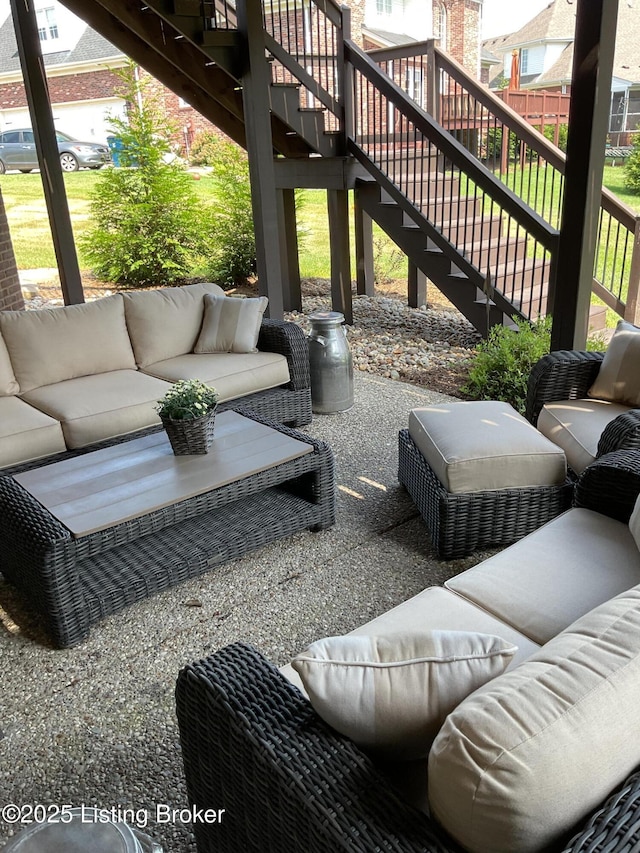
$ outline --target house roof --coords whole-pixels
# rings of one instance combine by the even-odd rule
[[[111,58],[125,56],[122,52],[96,32],[87,26],[75,46],[72,50],[43,54],[45,67],[53,67],[61,65],[88,62],[99,62]],[[0,26],[0,75],[20,71],[21,69],[12,16],[10,14]]]
[[[363,26],[362,31],[363,35],[367,36],[372,40],[378,42],[384,47],[391,46],[395,46],[412,43],[417,41],[414,37],[404,34],[393,33],[386,31]]]
[[[567,45],[554,64],[541,74],[527,81],[523,78],[521,83],[536,86],[570,82],[572,73],[576,10],[576,0],[553,0],[547,7],[516,32],[484,41],[483,47],[494,53],[503,54],[515,48],[550,41],[559,42],[566,41]],[[640,0],[620,0],[613,71],[614,76],[630,82],[640,81]]]

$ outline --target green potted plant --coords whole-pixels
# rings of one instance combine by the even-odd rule
[[[196,379],[181,380],[174,384],[162,399],[158,401],[156,409],[168,436],[175,455],[207,454],[213,440],[215,416],[219,395],[215,389]]]

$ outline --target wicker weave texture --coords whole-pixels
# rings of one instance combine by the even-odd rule
[[[371,763],[351,742],[332,731],[315,713],[299,691],[255,650],[239,642],[222,650],[211,657],[185,668],[179,675],[176,691],[177,710],[189,800],[200,808],[223,807],[228,811],[220,825],[194,825],[199,853],[325,853],[378,851],[388,853],[444,853],[459,849],[445,838],[426,816],[403,803]]]
[[[181,420],[176,420],[159,415],[170,442],[174,455],[203,455],[208,452],[214,440],[215,426],[215,411],[200,418]]]
[[[576,483],[574,494],[574,505],[599,512],[626,524],[629,520],[640,491],[640,450],[620,450],[600,457],[585,469]]]
[[[453,495],[447,491],[426,461],[405,428],[399,432],[399,463],[398,480],[406,487],[428,528],[435,553],[439,558],[447,560],[465,556],[481,548],[496,545],[505,545],[516,541],[539,527],[566,509],[571,503],[573,487],[568,479],[563,485],[505,489]]]
[[[525,416],[531,423],[536,424],[540,412],[544,404],[552,401],[581,399],[587,397],[588,390],[596,379],[604,356],[603,352],[581,351],[556,351],[540,359],[534,366],[529,376]]]
[[[91,623],[128,605],[272,541],[300,530],[326,528],[335,522],[335,491],[333,455],[327,444],[286,428],[273,427],[313,445],[314,452],[231,484],[93,534],[76,539],[10,477],[0,478],[0,568],[5,578],[19,589],[25,599],[43,616],[55,647],[73,646],[87,636]]]
[[[253,648],[238,642],[182,670],[177,681],[176,704],[189,802],[201,808],[227,808],[227,812],[221,824],[193,826],[199,853],[339,853],[460,853],[460,848],[424,814],[401,801],[386,779],[354,744],[325,725],[297,689]],[[640,773],[636,772],[584,821],[562,853],[637,853],[640,849]]]

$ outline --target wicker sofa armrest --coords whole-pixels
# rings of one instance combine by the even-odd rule
[[[302,329],[294,323],[270,319],[263,319],[258,337],[258,350],[283,354],[287,359],[290,377],[290,382],[288,386],[292,390],[301,390],[310,388],[310,373],[307,338]]]
[[[608,851],[628,851],[628,853],[637,848],[637,843],[640,836],[640,772],[636,771],[626,782],[611,794],[604,805],[595,810],[568,844],[562,853],[592,853]]]
[[[193,824],[199,853],[250,850],[283,853],[322,853],[386,851],[390,853],[442,853],[459,850],[426,815],[403,803],[368,758],[347,739],[334,732],[317,716],[306,699],[254,648],[237,642],[181,671],[176,686],[177,711],[189,801],[199,808],[227,809],[220,824]]]
[[[574,505],[599,512],[627,524],[640,490],[640,450],[621,450],[604,455],[596,460],[583,471],[578,480],[574,492]]]
[[[581,399],[587,396],[587,392],[595,380],[605,353],[588,351],[557,351],[541,358],[532,368],[528,382],[525,416],[532,424],[536,424],[540,411],[545,403],[557,400]]]
[[[640,449],[640,409],[631,409],[617,417],[606,426],[598,442],[597,457],[620,450],[635,450]]]

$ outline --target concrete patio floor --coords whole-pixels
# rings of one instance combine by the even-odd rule
[[[438,584],[487,555],[482,554],[446,563],[432,557],[426,530],[405,490],[397,483],[397,432],[406,425],[409,408],[449,399],[415,386],[360,374],[356,375],[356,404],[349,413],[317,417],[306,431],[330,442],[336,456],[338,519],[334,528],[318,533],[303,532],[234,561],[94,625],[88,641],[72,649],[55,651],[45,645],[36,621],[22,607],[9,586],[0,580],[0,603],[5,627],[0,629],[2,691],[0,722],[0,845],[21,828],[5,805],[96,806],[118,815],[126,808],[136,811],[136,824],[172,853],[195,852],[189,823],[179,820],[157,823],[157,804],[176,809],[187,807],[172,693],[178,671],[184,665],[238,639],[252,643],[276,664],[283,664],[314,639],[348,631],[430,585]]]

